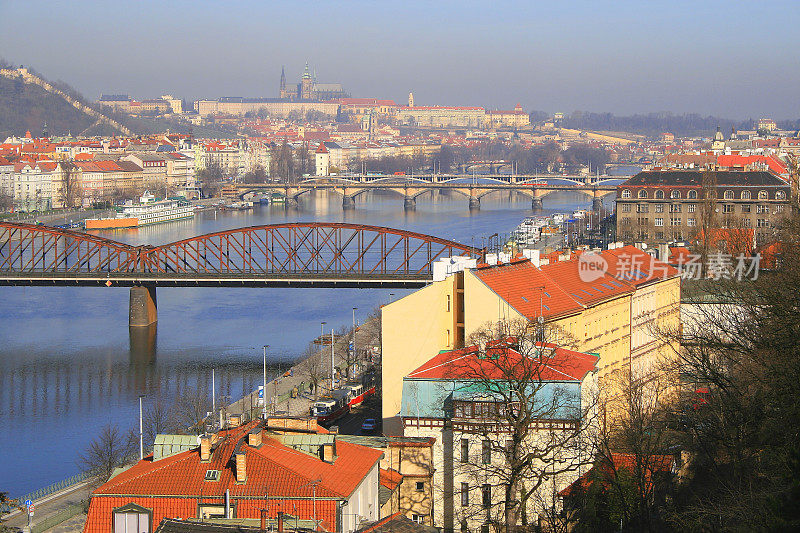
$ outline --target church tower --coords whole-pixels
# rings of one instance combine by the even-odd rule
[[[281,99],[287,98],[288,96],[286,89],[286,79],[284,66],[283,65],[281,70],[280,85],[280,90],[279,94]]]
[[[309,71],[309,67],[306,61],[304,72],[302,77],[301,84],[300,98],[303,100],[311,100],[312,98],[313,79]]]
[[[410,92],[408,98],[408,106],[409,108],[413,108],[414,106],[414,97],[413,92]]]

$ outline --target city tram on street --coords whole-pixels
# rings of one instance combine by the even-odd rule
[[[311,417],[316,417],[318,424],[328,424],[349,413],[351,409],[362,404],[366,398],[374,394],[376,390],[374,383],[364,380],[360,383],[351,383],[339,389],[334,390],[314,403],[310,410]]]

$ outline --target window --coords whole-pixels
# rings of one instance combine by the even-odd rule
[[[220,505],[200,505],[199,510],[199,518],[225,518],[225,510],[224,506]]]
[[[769,213],[769,206],[767,205],[757,205],[757,211],[756,209],[757,214],[765,214]]]
[[[765,227],[769,227],[769,221],[766,219],[757,219],[757,227],[761,228]]]
[[[448,329],[447,328],[445,334],[446,332],[445,338],[446,346],[450,346],[450,330]]]
[[[514,451],[514,443],[512,439],[507,439],[505,442],[505,452],[506,458],[509,462],[513,459]]]
[[[663,199],[664,197],[664,192],[661,190],[657,190],[654,197],[657,199]]]
[[[785,192],[783,191],[776,191],[775,195],[775,199],[778,200],[784,200],[785,198]]]
[[[488,440],[484,440],[482,443],[482,462],[485,466],[491,464],[491,442]]]
[[[412,514],[412,521],[418,524],[424,524],[424,515],[416,514]]]
[[[733,205],[731,204],[725,204],[724,203],[722,212],[725,213],[733,213]]]
[[[491,506],[491,486],[488,484],[483,484],[481,489],[482,497],[482,505],[487,508]]]
[[[758,192],[758,198],[759,200],[768,199],[768,195],[767,191],[763,190],[762,190]]]
[[[461,530],[460,528],[461,533],[468,533],[468,525],[466,520],[462,520],[461,523]]]
[[[417,481],[415,484],[415,490],[418,492],[424,492],[425,490],[425,485],[424,481]]]
[[[621,197],[624,198],[631,198],[631,191],[628,189],[624,189],[623,191],[622,189]]]
[[[670,198],[673,199],[679,199],[681,198],[681,194],[679,190],[672,190],[670,194]]]
[[[469,505],[469,484],[462,481],[461,486],[461,507],[465,507]]]
[[[645,190],[639,190],[638,193],[638,198],[645,199],[643,198],[647,198],[647,191]]]
[[[649,219],[646,217],[639,217],[638,220],[639,225],[646,225],[649,223]]]
[[[461,462],[466,464],[469,460],[469,443],[468,439],[461,439]]]
[[[743,226],[747,228],[752,227],[752,220],[748,218],[744,218],[742,222],[743,222]]]
[[[740,196],[742,200],[747,200],[751,199],[751,195],[750,191],[746,190],[744,191],[742,191]]]
[[[446,311],[449,312],[451,311],[451,295],[447,294],[449,295],[446,295]]]
[[[687,192],[687,198],[692,199],[696,199],[697,197],[697,191],[693,190]]]
[[[659,217],[658,217],[654,219],[654,225],[657,227],[659,227],[663,226],[664,219]]]
[[[742,205],[742,213],[751,213],[751,205],[747,204],[749,205]]]
[[[622,225],[630,225],[631,223],[631,217],[623,217],[621,223],[622,221]]]
[[[655,212],[658,213],[662,213],[664,210],[664,204],[656,204],[655,207]]]
[[[670,213],[679,213],[682,211],[682,207],[681,204],[671,204],[670,207]]]
[[[671,217],[670,221],[672,227],[673,226],[680,226],[681,224],[681,218],[677,217]]]
[[[723,194],[723,198],[726,200],[730,200],[734,199],[734,192],[731,190],[725,190]]]
[[[637,210],[637,212],[642,213],[647,213],[648,211],[648,205],[646,204],[639,204]]]
[[[775,207],[775,212],[778,213],[783,213],[784,211],[784,205],[778,205],[776,206]]]
[[[490,533],[490,525],[488,524],[483,524],[481,527],[481,533]]]
[[[631,212],[631,204],[622,204],[621,207],[621,211],[624,212]]]
[[[658,240],[663,240],[664,238],[664,232],[660,231],[656,231],[658,232],[655,232],[655,239]]]
[[[131,503],[113,511],[113,533],[150,533],[151,510],[135,504]]]
[[[696,204],[688,204],[687,208],[687,212],[690,213],[694,213],[696,210]]]
[[[696,225],[696,219],[694,218],[688,218],[687,221],[687,226],[691,227],[695,227]]]
[[[220,471],[218,470],[207,470],[205,474],[204,481],[218,481],[220,476]]]

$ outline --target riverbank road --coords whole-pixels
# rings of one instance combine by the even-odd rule
[[[61,533],[81,531],[86,520],[86,515],[83,511],[83,502],[88,500],[91,490],[87,481],[74,485],[35,501],[35,511],[31,521],[31,525],[35,531],[44,532],[56,532]],[[28,523],[27,514],[20,509],[3,516],[2,526],[6,526],[12,531],[23,531]],[[44,529],[39,528],[57,522],[51,527]]]

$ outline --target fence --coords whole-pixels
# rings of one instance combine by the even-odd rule
[[[73,504],[54,515],[48,517],[40,522],[36,523],[31,526],[31,533],[42,533],[84,512],[84,504]]]
[[[48,495],[58,492],[66,488],[87,480],[89,476],[85,473],[80,473],[46,487],[38,489],[15,499],[21,507],[26,500],[30,500],[34,502],[43,498]],[[9,504],[2,504],[0,507],[0,513],[8,513],[16,507]]]

